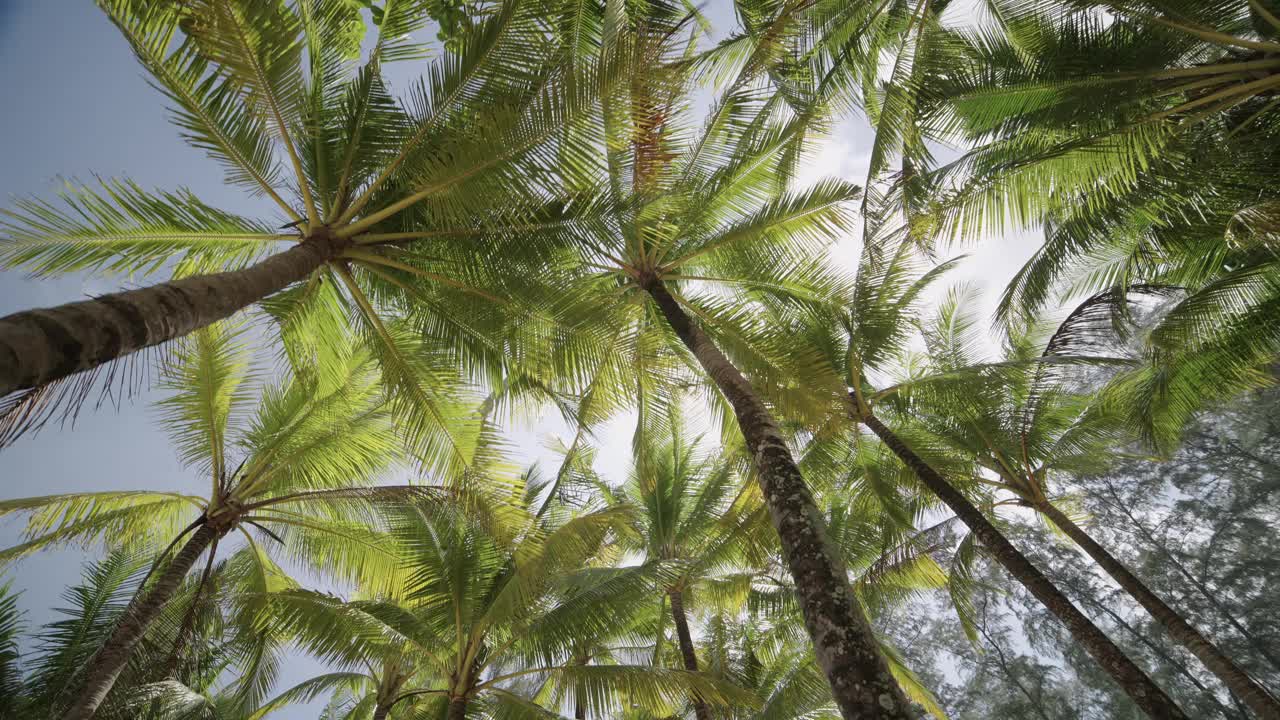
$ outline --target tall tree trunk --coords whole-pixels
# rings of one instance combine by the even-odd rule
[[[1052,503],[1036,503],[1036,509],[1047,517],[1088,554],[1109,576],[1162,625],[1173,639],[1182,645],[1196,657],[1212,672],[1262,720],[1280,720],[1280,703],[1212,643],[1148,588],[1120,562]]]
[[[85,720],[91,718],[107,695],[120,673],[127,664],[133,650],[162,608],[174,595],[198,558],[219,535],[219,531],[205,523],[192,535],[150,589],[129,603],[111,635],[89,662],[80,694],[64,715],[64,720]]]
[[[242,270],[185,278],[145,288],[105,295],[91,300],[70,303],[51,308],[24,311],[0,318],[0,397],[18,390],[36,387],[96,367],[148,347],[172,340],[222,319],[306,277],[321,264],[337,255],[347,242],[325,233],[318,234],[291,248]]]
[[[468,702],[466,696],[451,698],[449,704],[447,712],[446,720],[465,720]]]
[[[1224,717],[1230,720],[1247,720],[1249,714],[1241,708],[1234,710],[1223,703],[1216,694],[1201,682],[1200,678],[1190,671],[1185,663],[1169,654],[1166,650],[1127,621],[1105,602],[1100,601],[1082,589],[1074,588],[1077,601],[1090,606],[1111,618],[1116,625],[1131,635],[1162,662],[1173,668],[1204,696],[1210,698],[1218,706]],[[1067,590],[1073,590],[1069,584]]]
[[[387,717],[391,709],[391,704],[380,699],[375,706],[372,720],[386,720]]]
[[[1067,627],[1074,640],[1082,646],[1149,717],[1161,720],[1168,718],[1186,719],[1185,713],[1085,615],[1079,610],[971,503],[944,478],[909,448],[901,439],[874,416],[867,413],[862,420],[918,478],[954,512],[1003,567]]]
[[[699,668],[683,602],[682,590],[672,590],[668,592],[671,602],[671,607],[684,667],[688,672],[698,672]],[[710,712],[704,701],[695,693],[692,699],[695,713],[697,720],[710,720]]]
[[[746,379],[684,311],[658,279],[649,279],[644,286],[670,325],[731,404],[753,460],[773,525],[779,536],[784,559],[790,572],[818,662],[830,684],[834,698],[845,719],[907,720],[915,715],[891,674],[864,613],[854,597],[846,568],[829,544],[824,521],[772,415]]]

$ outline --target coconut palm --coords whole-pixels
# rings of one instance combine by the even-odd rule
[[[3,501],[0,514],[27,514],[26,541],[0,554],[7,562],[47,547],[72,543],[128,548],[166,547],[156,559],[152,577],[131,603],[111,636],[88,665],[83,688],[66,717],[89,717],[100,703],[154,618],[161,612],[200,557],[208,553],[208,564],[230,535],[241,536],[254,550],[259,578],[273,573],[275,565],[249,530],[257,530],[269,545],[327,575],[375,588],[394,579],[398,560],[381,538],[379,505],[408,498],[441,499],[449,490],[418,485],[379,485],[376,481],[403,456],[378,384],[375,362],[361,350],[332,348],[328,376],[297,374],[263,390],[256,410],[250,414],[255,396],[243,337],[220,323],[203,328],[178,345],[164,385],[174,393],[163,401],[163,422],[182,460],[207,476],[208,495],[139,490],[64,494]]]
[[[1174,298],[1165,318],[1148,335],[1149,362],[1128,377],[1126,404],[1148,440],[1167,453],[1192,415],[1207,402],[1224,400],[1267,381],[1270,366],[1280,349],[1280,331],[1275,322],[1277,266],[1273,246],[1277,225],[1276,140],[1280,127],[1280,16],[1271,0],[1128,0],[1008,2],[997,0],[989,27],[956,35],[946,66],[931,79],[926,123],[946,123],[977,148],[932,173],[947,192],[933,207],[940,233],[972,236],[1013,225],[1044,225],[1046,240],[1008,286],[1000,309],[1004,323],[1015,327],[1061,296],[1091,297],[1123,307],[1131,293],[1162,287]]]
[[[217,564],[209,578],[188,578],[175,599],[158,616],[95,716],[104,720],[134,718],[165,720],[192,717],[237,719],[264,718],[291,703],[305,701],[343,679],[334,673],[312,678],[271,698],[264,695],[275,679],[282,646],[255,626],[233,616],[244,604],[239,595],[281,590],[282,573],[255,588],[253,580],[258,563],[248,548]],[[57,611],[61,617],[43,625],[36,634],[36,650],[24,658],[24,666],[7,665],[6,711],[13,716],[57,717],[68,701],[85,666],[123,615],[152,561],[147,554],[116,549],[84,569],[81,582],[63,592],[65,606]],[[18,615],[10,593],[0,600],[0,647],[17,647]],[[197,623],[189,623],[189,604],[199,602]],[[183,630],[194,624],[200,630],[182,641]],[[175,664],[175,641],[181,642],[180,663]],[[229,679],[224,671],[235,667],[235,676]]]
[[[758,555],[760,525],[747,522],[734,511],[733,500],[739,480],[732,455],[721,450],[718,458],[705,448],[700,438],[689,436],[677,411],[664,423],[652,423],[637,430],[633,468],[625,486],[616,493],[605,485],[599,489],[613,502],[624,502],[637,509],[633,532],[619,537],[620,550],[639,554],[645,562],[664,563],[678,568],[664,587],[658,588],[661,609],[669,605],[683,667],[692,673],[700,670],[689,621],[688,602],[697,601],[704,588],[704,581],[725,581],[724,573],[748,577],[739,570],[751,564],[753,555]],[[700,697],[692,698],[695,716],[700,720],[709,720],[711,710]]]
[[[648,588],[671,580],[671,574],[660,562],[616,569],[599,562],[617,554],[605,546],[610,536],[626,530],[629,510],[616,507],[572,513],[562,506],[539,517],[532,511],[546,486],[535,482],[508,510],[501,525],[478,524],[465,510],[423,512],[413,507],[400,508],[394,530],[405,550],[409,570],[402,590],[384,598],[347,601],[317,592],[291,591],[270,598],[272,621],[318,656],[344,667],[370,667],[384,673],[380,683],[366,682],[375,717],[398,717],[398,712],[429,706],[452,720],[485,713],[552,716],[567,702],[601,717],[626,704],[668,709],[691,691],[717,704],[750,696],[695,673],[649,666],[584,662],[580,652],[596,638],[610,638],[631,624],[632,614],[652,606]]]
[[[628,56],[637,70],[603,99],[604,156],[570,185],[578,195],[567,209],[559,205],[546,216],[565,251],[565,294],[585,305],[582,337],[636,337],[627,328],[644,327],[712,382],[720,413],[731,407],[752,456],[803,605],[820,662],[836,690],[837,699],[846,715],[877,713],[899,717],[908,708],[849,589],[844,570],[825,545],[820,517],[774,416],[763,397],[721,350],[720,343],[733,343],[733,327],[749,317],[748,299],[753,292],[822,293],[825,273],[813,258],[850,221],[846,205],[858,195],[856,186],[831,180],[800,192],[785,192],[798,141],[804,139],[808,118],[788,115],[786,108],[769,94],[751,62],[716,102],[701,132],[690,132],[689,78],[697,67],[684,40],[684,13],[651,3],[641,16],[605,36],[605,54]],[[607,346],[596,345],[595,356],[609,356]]]
[[[177,279],[154,286],[0,318],[0,395],[13,393],[4,406],[7,436],[53,411],[57,401],[81,399],[93,375],[59,385],[59,381],[184,335],[289,289],[276,314],[286,340],[302,335],[306,350],[324,354],[315,332],[360,335],[380,364],[403,432],[424,459],[455,465],[467,457],[475,429],[435,387],[462,366],[475,370],[521,352],[518,325],[496,335],[493,329],[532,307],[515,300],[537,274],[519,269],[539,252],[534,242],[482,245],[495,226],[515,230],[573,160],[575,135],[563,133],[596,85],[593,67],[581,61],[572,75],[565,71],[551,26],[555,5],[519,0],[497,6],[458,39],[456,49],[432,63],[404,97],[393,96],[382,73],[393,63],[425,56],[413,37],[426,23],[431,2],[400,0],[376,3],[373,45],[362,56],[366,27],[358,2],[314,0],[291,4],[262,0],[210,0],[192,3],[103,0],[99,4],[123,34],[154,85],[166,96],[183,136],[225,166],[227,182],[266,199],[278,216],[243,217],[214,208],[186,190],[150,192],[125,179],[68,185],[60,202],[24,198],[5,214],[0,264],[44,275],[78,272],[126,273],[139,277],[171,268]]]
[[[952,458],[909,432],[900,434],[880,421],[876,409],[902,412],[908,422],[915,413],[928,412],[929,402],[913,402],[926,388],[962,393],[975,383],[989,382],[987,376],[999,377],[1006,370],[1001,364],[964,365],[960,371],[926,374],[921,367],[907,363],[912,373],[903,382],[892,382],[890,373],[904,359],[918,318],[917,300],[951,264],[946,263],[922,274],[912,250],[917,244],[902,221],[897,196],[888,192],[869,205],[872,211],[866,219],[858,278],[842,303],[770,304],[771,340],[760,344],[798,354],[807,387],[844,401],[816,403],[829,414],[811,416],[808,422],[819,437],[848,436],[851,423],[864,423],[934,496],[943,502],[1006,570],[1035,593],[1070,629],[1073,637],[1155,717],[1179,712],[1173,702],[1040,572],[941,471],[971,478],[966,458]],[[967,609],[963,594],[956,594],[963,615]],[[1061,357],[1062,362],[1084,362],[1078,358]]]

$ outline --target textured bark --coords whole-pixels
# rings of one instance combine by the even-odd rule
[[[64,720],[85,720],[91,718],[128,662],[133,649],[166,603],[172,598],[198,558],[218,536],[218,531],[209,525],[202,525],[189,539],[148,591],[134,599],[126,608],[117,626],[108,639],[88,663],[83,686],[78,696],[64,716]]]
[[[371,720],[385,720],[387,717],[391,709],[391,704],[379,701],[375,706],[374,712]]]
[[[668,593],[671,603],[671,607],[684,667],[688,672],[698,672],[699,668],[684,606],[682,591],[678,590],[672,590]],[[710,714],[709,709],[703,700],[695,693],[692,699],[695,713],[697,720],[710,720]]]
[[[916,454],[894,433],[875,417],[868,414],[861,419],[919,479],[953,511],[1001,565],[1067,627],[1073,639],[1082,646],[1149,717],[1161,720],[1168,718],[1186,719],[1185,713],[1086,616],[1071,603],[984,515],[944,478]]]
[[[196,589],[190,606],[184,616],[183,621],[175,639],[174,645],[166,662],[164,676],[177,679],[177,671],[182,658],[182,654],[191,635],[194,631],[197,617],[205,599],[204,592],[210,578],[217,549],[217,540],[215,539],[210,548],[204,569]]]
[[[1107,604],[1076,589],[1077,601],[1088,605],[1111,618],[1116,625],[1124,630],[1144,646],[1163,663],[1173,668],[1204,696],[1210,698],[1218,706],[1224,717],[1230,720],[1246,720],[1250,716],[1245,709],[1239,707],[1234,710],[1223,703],[1218,696],[1201,682],[1200,678],[1189,670],[1185,663],[1169,654],[1162,646],[1156,643],[1127,621]]]
[[[466,697],[452,697],[450,701],[447,712],[447,720],[465,720],[468,702]]]
[[[334,239],[326,232],[242,270],[189,277],[141,289],[110,294],[90,300],[12,314],[0,319],[0,395],[35,387],[91,369],[146,348],[172,340],[224,318],[308,276],[325,261],[336,256],[347,241]]]
[[[1262,720],[1280,720],[1280,703],[1178,613],[1157,596],[1137,577],[1056,507],[1049,502],[1036,504],[1036,509],[1045,515],[1079,546],[1123,589],[1163,626],[1170,636],[1194,655]]]
[[[897,683],[892,676],[863,611],[853,595],[846,568],[829,544],[824,521],[773,417],[750,384],[699,327],[695,325],[659,280],[649,280],[644,286],[674,330],[734,408],[739,425],[755,463],[758,478],[774,527],[780,538],[783,556],[790,572],[816,655],[844,719],[906,720],[915,716]]]

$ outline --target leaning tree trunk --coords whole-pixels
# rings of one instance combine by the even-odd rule
[[[151,588],[128,604],[111,635],[89,661],[81,691],[69,710],[63,716],[64,720],[86,720],[92,717],[105,698],[128,661],[134,648],[163,607],[173,597],[197,559],[219,535],[219,531],[205,523],[193,534]]]
[[[873,415],[867,414],[861,419],[919,479],[954,512],[1003,567],[1067,627],[1073,639],[1082,646],[1149,717],[1161,720],[1168,718],[1186,719],[1186,715],[1174,702],[1044,575],[966,498]]]
[[[1053,504],[1046,501],[1036,504],[1036,509],[1047,517],[1078,545],[1101,567],[1168,632],[1170,636],[1193,654],[1262,720],[1280,720],[1280,703],[1218,648],[1163,601],[1104,548]]]
[[[780,538],[784,560],[789,568],[816,656],[844,718],[904,720],[915,716],[889,669],[863,611],[853,595],[846,568],[831,547],[821,515],[774,418],[750,384],[702,330],[696,326],[659,280],[651,278],[644,286],[662,312],[666,320],[734,408],[737,421],[754,460],[758,478],[774,527]]]
[[[12,314],[0,319],[0,396],[41,385],[94,368],[143,349],[169,341],[224,318],[304,278],[323,263],[336,256],[346,242],[325,232],[242,270],[189,277],[141,289],[110,294],[90,300]]]
[[[677,633],[678,640],[685,670],[696,673],[699,669],[696,655],[683,602],[683,595],[681,590],[671,590],[668,594],[670,598],[672,613]],[[707,706],[700,696],[694,693],[693,698],[693,706],[697,720],[710,720],[710,713]]]

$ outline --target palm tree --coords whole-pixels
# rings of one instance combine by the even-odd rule
[[[263,694],[274,681],[278,665],[269,659],[281,649],[255,625],[231,616],[246,594],[261,594],[267,588],[247,583],[259,563],[248,548],[217,564],[210,579],[189,579],[179,593],[184,596],[167,606],[132,655],[128,667],[94,716],[103,720],[125,719],[168,720],[196,716],[213,718],[262,720],[290,703],[306,701],[345,679],[334,673],[311,678],[269,699]],[[88,660],[108,637],[136,591],[151,560],[146,553],[116,550],[84,569],[81,582],[63,592],[65,606],[57,611],[61,617],[42,626],[34,635],[37,648],[19,668],[15,662],[0,665],[0,675],[7,683],[2,699],[7,716],[54,717],[64,708]],[[13,649],[11,658],[0,649],[0,663],[17,660],[19,615],[12,594],[0,592],[0,648]],[[211,587],[216,595],[241,595],[225,605],[220,597],[200,604],[198,624],[203,630],[182,644],[182,669],[174,673],[172,646],[187,624],[187,604],[209,598]],[[227,683],[224,670],[234,666],[236,678]]]
[[[454,492],[442,487],[375,484],[382,472],[402,456],[370,356],[355,348],[332,348],[327,375],[296,375],[265,391],[252,418],[245,412],[254,398],[243,339],[232,329],[218,323],[199,330],[178,346],[164,383],[174,393],[163,402],[164,423],[183,461],[205,472],[210,486],[207,496],[141,490],[62,494],[0,502],[0,514],[27,514],[26,541],[0,553],[0,560],[9,561],[56,544],[102,542],[110,547],[143,548],[166,546],[155,560],[152,576],[130,603],[113,632],[89,664],[82,689],[65,717],[87,719],[101,702],[156,616],[165,608],[199,558],[208,553],[207,571],[228,534],[239,533],[252,549],[259,577],[271,574],[275,567],[248,529],[257,529],[267,541],[318,571],[375,589],[395,576],[397,558],[384,542],[378,506],[408,499],[431,500]]]
[[[715,104],[701,132],[691,134],[685,143],[689,76],[699,63],[688,60],[684,14],[659,5],[605,34],[604,56],[627,56],[636,70],[604,97],[602,158],[570,186],[578,193],[567,209],[558,203],[545,220],[566,251],[564,293],[582,303],[584,323],[577,339],[635,337],[630,328],[642,327],[715,384],[719,408],[731,408],[754,462],[802,604],[820,664],[834,687],[838,703],[848,717],[871,713],[904,718],[908,707],[850,590],[845,570],[824,541],[821,517],[770,408],[756,389],[721,350],[718,343],[733,342],[733,326],[748,316],[752,292],[822,293],[823,272],[812,259],[849,221],[846,204],[857,197],[856,186],[829,180],[803,192],[787,193],[784,186],[809,119],[799,115],[785,120],[786,106],[765,91],[752,60]],[[611,350],[598,344],[590,350],[579,349],[574,358],[610,356]],[[575,371],[573,360],[560,361]]]
[[[907,350],[917,316],[916,303],[923,292],[950,266],[949,262],[917,276],[913,238],[888,210],[900,196],[888,192],[869,207],[858,279],[842,303],[812,303],[803,307],[773,302],[769,312],[772,338],[759,345],[783,349],[798,356],[793,366],[815,393],[825,392],[843,402],[815,403],[829,414],[811,416],[812,429],[820,436],[847,433],[851,420],[865,424],[929,491],[946,505],[1005,569],[1037,596],[1071,631],[1073,636],[1152,717],[1182,716],[1176,705],[1035,567],[937,468],[962,469],[944,453],[929,452],[926,461],[899,434],[880,421],[872,408],[897,404],[907,417],[929,410],[929,403],[914,401],[926,388],[945,387],[961,394],[968,385],[984,381],[984,375],[1003,373],[1001,365],[965,366],[962,371],[909,377],[906,381],[878,389],[874,383],[883,380]],[[912,445],[933,449],[917,439]]]
[[[973,237],[1014,224],[1044,226],[1047,239],[1007,287],[1000,310],[1005,324],[1015,326],[1061,295],[1089,297],[1121,307],[1133,296],[1162,290],[1172,305],[1148,336],[1149,362],[1128,375],[1125,401],[1148,441],[1167,453],[1192,415],[1207,402],[1226,400],[1269,380],[1280,341],[1274,310],[1277,300],[1275,241],[1278,206],[1275,177],[1280,81],[1280,15],[1271,1],[1111,0],[1019,3],[997,0],[991,28],[955,36],[947,60],[931,79],[924,123],[946,123],[977,148],[931,173],[946,190],[931,212],[939,232]]]
[[[738,480],[733,457],[723,452],[718,459],[707,453],[699,438],[688,438],[678,409],[664,422],[637,429],[634,462],[630,478],[617,495],[605,485],[599,489],[612,502],[624,502],[637,509],[633,532],[619,537],[620,550],[639,554],[646,562],[669,564],[678,569],[660,590],[660,606],[669,605],[683,667],[692,673],[700,670],[689,622],[687,602],[700,596],[704,581],[724,580],[721,572],[735,574],[756,555],[760,528],[737,516],[732,502]],[[692,697],[696,719],[709,720],[712,711],[699,696]]]
[[[850,572],[850,585],[874,627],[893,610],[936,591],[965,585],[962,578],[947,574],[937,559],[947,547],[954,518],[924,524],[935,504],[927,494],[916,492],[901,478],[903,467],[878,448],[847,435],[808,439],[798,463],[817,490],[829,541]],[[760,563],[752,576],[745,608],[758,629],[769,631],[755,635],[763,644],[797,644],[800,624],[791,580],[787,580],[781,558],[775,552]],[[912,703],[939,718],[946,717],[936,697],[905,662],[891,643],[877,634],[877,643],[896,681]],[[734,604],[731,583],[719,595],[718,611],[741,611]],[[760,499],[752,493],[740,501],[758,505]]]
[[[614,507],[571,514],[562,508],[539,517],[531,511],[544,484],[530,484],[521,501],[494,515],[502,522],[481,524],[464,509],[423,511],[410,505],[399,509],[394,532],[407,553],[405,584],[385,598],[349,601],[308,590],[274,594],[269,601],[271,620],[316,655],[345,667],[395,668],[393,677],[365,685],[373,689],[375,717],[395,717],[397,708],[416,705],[434,708],[450,720],[462,720],[476,708],[485,712],[545,715],[569,700],[602,716],[628,703],[664,708],[691,691],[711,702],[745,699],[742,692],[692,672],[625,664],[585,664],[579,651],[594,638],[608,638],[630,624],[630,616],[651,604],[645,588],[671,579],[660,563],[619,569],[593,563],[612,535],[625,530],[629,511]]]
[[[16,392],[4,404],[5,439],[52,411],[51,400],[76,401],[93,374],[59,387],[60,381],[186,334],[290,289],[275,310],[285,339],[325,330],[362,336],[382,367],[403,430],[423,458],[455,465],[469,455],[469,424],[434,387],[461,366],[490,366],[518,353],[521,332],[491,332],[531,308],[515,299],[538,275],[520,268],[540,254],[535,243],[482,244],[499,226],[515,232],[574,158],[576,136],[561,131],[585,106],[598,78],[584,61],[569,75],[548,25],[557,16],[555,3],[513,0],[483,17],[399,100],[391,94],[382,73],[389,64],[425,55],[412,36],[427,23],[430,1],[390,0],[375,7],[376,39],[361,61],[365,25],[357,2],[317,0],[289,4],[260,0],[207,0],[191,3],[102,0],[99,4],[124,35],[153,84],[166,95],[183,136],[227,168],[227,181],[271,202],[279,218],[249,219],[213,208],[188,191],[149,192],[126,180],[104,180],[99,187],[69,185],[59,203],[26,198],[5,214],[0,264],[42,275],[90,271],[147,274],[172,267],[176,279],[153,286],[0,318],[0,396]],[[414,332],[398,322],[412,314]]]

